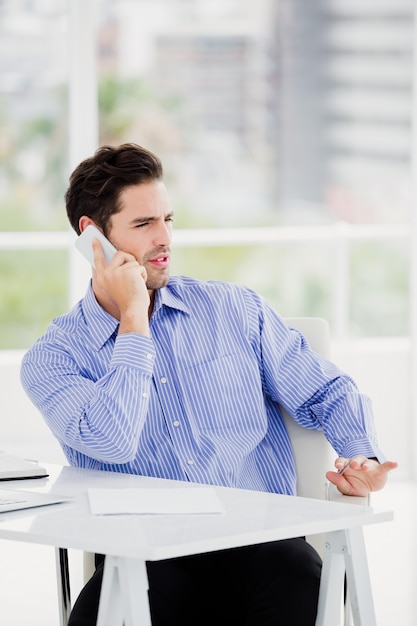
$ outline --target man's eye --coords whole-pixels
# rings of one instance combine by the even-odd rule
[[[174,217],[172,216],[168,217],[167,217],[165,221],[169,222],[173,222],[174,221]]]
[[[137,223],[136,228],[141,228],[147,225],[148,223],[149,222],[146,222],[138,224]]]

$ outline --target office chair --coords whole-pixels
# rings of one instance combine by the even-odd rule
[[[328,484],[325,477],[326,471],[334,468],[334,461],[337,456],[322,432],[307,429],[300,426],[282,409],[283,416],[290,438],[294,453],[297,477],[297,496],[321,499],[329,499],[367,505],[369,499],[343,496],[333,486]],[[299,330],[304,335],[314,350],[326,358],[330,358],[330,330],[327,321],[321,318],[313,317],[285,318],[287,326]],[[56,548],[59,609],[60,613],[60,626],[66,626],[68,621],[71,608],[68,554],[66,549]],[[83,555],[84,575],[84,582],[88,581],[94,571],[94,555],[86,551]],[[306,538],[322,556],[324,550],[323,536],[315,535]],[[351,624],[349,602],[345,602],[344,626]]]
[[[281,411],[289,434],[294,454],[297,479],[297,496],[329,500],[365,506],[370,506],[370,497],[355,497],[342,495],[335,486],[330,484],[324,476],[329,469],[334,469],[334,462],[337,455],[325,437],[322,431],[313,431],[302,427],[291,418],[285,409],[281,407]],[[331,358],[331,345],[329,324],[325,319],[316,317],[284,318],[288,326],[298,330],[305,336],[313,350],[326,358]],[[347,588],[344,602],[342,623],[346,626],[351,626],[353,622],[349,599],[349,592]],[[324,537],[320,535],[315,535],[306,538],[322,557],[324,553]]]

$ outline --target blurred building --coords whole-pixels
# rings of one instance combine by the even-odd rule
[[[249,3],[226,2],[208,15],[208,2],[158,2],[165,7],[164,20],[153,24],[153,37],[149,49],[150,67],[159,91],[182,99],[201,147],[192,156],[200,171],[211,173],[223,199],[228,199],[228,181],[236,190],[228,205],[231,218],[254,207],[272,207],[275,217],[288,222],[347,220],[351,222],[383,222],[408,220],[411,203],[411,155],[414,0],[382,1],[366,0],[281,0],[277,2]],[[213,187],[206,196],[208,206],[219,205]],[[241,185],[242,195],[235,192]]]
[[[279,194],[287,213],[296,212],[304,205],[306,210],[314,211],[315,205],[324,205],[329,217],[356,222],[404,221],[408,219],[411,201],[412,92],[415,3],[411,0],[359,0],[318,0],[311,2],[300,0],[281,0],[276,25],[276,55],[281,68],[275,90],[278,115],[275,131],[279,177]]]
[[[411,161],[414,0],[261,0],[255,3],[245,0],[98,0],[98,60],[101,73],[115,72],[122,77],[145,77],[162,101],[180,104],[177,134],[182,136],[181,153],[173,153],[173,141],[167,143],[167,158],[182,160],[178,174],[186,203],[223,224],[268,221],[301,222],[344,220],[352,222],[407,221],[411,203]],[[12,103],[16,117],[47,111],[53,101],[44,95],[50,87],[67,81],[67,2],[63,0],[0,0],[0,96],[5,104]],[[166,121],[154,116],[155,133],[168,136]],[[132,139],[140,139],[145,119]]]

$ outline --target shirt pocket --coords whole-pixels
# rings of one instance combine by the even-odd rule
[[[254,361],[238,353],[227,353],[215,358],[192,364],[185,370],[182,385],[189,418],[194,417],[200,430],[209,430],[230,429],[244,431],[251,429],[258,430],[264,421],[265,415],[261,382],[257,365]]]

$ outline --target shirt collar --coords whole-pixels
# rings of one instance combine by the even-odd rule
[[[82,303],[82,308],[85,319],[93,344],[97,350],[100,350],[112,335],[117,331],[119,324],[118,320],[116,319],[102,308],[96,299],[92,288],[91,279],[90,282],[89,287]]]
[[[184,296],[181,290],[175,280],[171,279],[170,280],[167,286],[156,291],[154,305],[154,315],[163,305],[165,306],[176,309],[185,313],[190,314],[189,306],[185,303]]]

